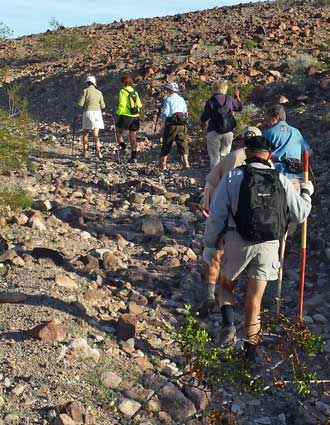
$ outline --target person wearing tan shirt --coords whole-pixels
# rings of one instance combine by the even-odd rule
[[[261,131],[257,127],[249,126],[244,129],[238,138],[240,148],[231,152],[222,159],[211,171],[206,178],[206,183],[201,202],[201,207],[204,215],[207,217],[209,212],[213,194],[216,188],[224,175],[229,171],[244,164],[246,159],[245,147],[245,142],[248,138],[262,135]],[[221,241],[219,241],[216,257],[213,261],[211,265],[206,264],[205,280],[206,280],[205,296],[201,304],[197,309],[201,317],[205,317],[215,306],[215,286],[218,280],[220,273],[220,263],[223,252]]]

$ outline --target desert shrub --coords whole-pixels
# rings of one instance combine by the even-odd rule
[[[246,47],[248,48],[252,48],[256,47],[258,43],[252,39],[246,39],[245,42],[244,41]]]
[[[8,38],[13,35],[13,31],[5,24],[2,22],[0,22],[0,39],[4,39]]]
[[[330,6],[330,0],[318,0],[318,4],[321,6],[326,6],[324,7],[329,6]]]
[[[308,68],[312,65],[316,65],[317,64],[317,60],[311,56],[306,54],[301,54],[294,57],[288,58],[285,65],[288,70],[289,73],[293,76],[298,75],[296,76],[304,75],[304,74]]]
[[[193,125],[197,126],[199,123],[201,114],[204,108],[205,102],[210,98],[211,94],[211,90],[210,85],[200,80],[195,79],[197,80],[193,80],[191,89],[187,95],[189,112]]]
[[[0,109],[0,173],[15,170],[19,170],[27,164],[29,160],[29,156],[32,145],[33,135],[30,126],[30,120],[28,112],[28,102],[26,98],[21,98],[19,95],[19,88],[16,84],[15,86],[10,86],[8,90],[9,106],[9,112],[3,109]]]
[[[0,190],[0,212],[1,216],[5,216],[10,215],[11,212],[21,209],[24,210],[32,207],[34,201],[31,198],[29,194],[25,190],[18,188],[14,188],[10,189],[4,189]]]
[[[41,46],[42,56],[51,59],[59,57],[62,57],[73,60],[78,55],[84,53],[90,44],[90,40],[77,29],[73,28],[73,29],[64,28],[62,24],[54,18],[52,18],[49,23],[53,30],[45,34],[44,35],[41,41]]]

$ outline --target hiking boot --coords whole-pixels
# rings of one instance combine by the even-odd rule
[[[165,170],[167,169],[167,164],[163,162],[162,161],[159,165],[160,170],[164,171]]]
[[[133,150],[131,158],[129,162],[132,163],[137,163],[137,153],[138,152],[134,151]]]
[[[122,151],[124,151],[126,148],[126,144],[124,143],[120,143],[119,145]]]
[[[102,159],[103,157],[103,156],[99,150],[96,154],[96,155],[98,159]]]
[[[183,163],[183,168],[186,169],[190,169],[190,165],[188,160],[185,160]]]
[[[196,307],[196,313],[198,313],[198,316],[203,319],[204,318],[208,317],[208,315],[212,312],[215,307],[215,297],[209,297]]]
[[[86,150],[85,149],[83,154],[85,159],[88,159],[88,151]]]
[[[235,342],[236,332],[236,327],[233,325],[227,325],[223,326],[220,332],[220,334],[219,343],[221,347],[224,347],[234,343]]]
[[[246,341],[244,343],[244,353],[245,359],[247,363],[253,364],[256,362],[257,356],[256,350],[257,346],[257,344],[250,343]]]

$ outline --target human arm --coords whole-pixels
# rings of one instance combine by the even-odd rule
[[[77,107],[82,108],[84,105],[86,98],[86,90],[83,90],[83,91],[80,96],[78,100],[75,105]]]
[[[121,89],[119,93],[118,104],[117,110],[116,111],[116,115],[121,116],[119,115],[123,115],[126,113],[127,99],[127,92],[126,94],[125,90]]]
[[[101,92],[100,97],[100,107],[102,110],[105,109],[105,104],[103,95]]]
[[[170,116],[170,105],[169,100],[167,97],[164,102],[163,107],[160,114],[160,118],[163,120],[164,120]]]
[[[200,118],[201,127],[204,128],[206,123],[211,117],[211,109],[210,100],[208,100],[205,105],[204,108],[203,112]]]
[[[210,248],[216,248],[219,238],[226,228],[229,216],[230,206],[230,199],[228,191],[228,174],[226,174],[221,181],[215,190],[211,204],[210,210],[210,214],[207,220],[204,235],[204,243],[205,247]]]
[[[300,194],[296,191],[293,185],[289,179],[284,176],[285,175],[280,174],[280,179],[286,192],[287,202],[288,207],[290,216],[290,220],[295,223],[302,223],[308,216],[311,210],[312,205],[311,202],[311,194],[312,190],[305,189],[302,182],[302,190]]]
[[[243,106],[241,102],[240,95],[240,91],[237,87],[236,89],[235,87],[234,96],[232,99],[232,108],[234,112],[240,112],[243,110]]]

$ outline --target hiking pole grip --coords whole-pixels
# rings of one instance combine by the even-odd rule
[[[304,322],[303,321],[303,315],[304,297],[305,277],[306,261],[307,239],[307,219],[302,223],[301,246],[301,259],[300,276],[299,295],[298,318],[300,323]],[[303,153],[303,182],[307,182],[309,178],[309,154],[306,149]]]

